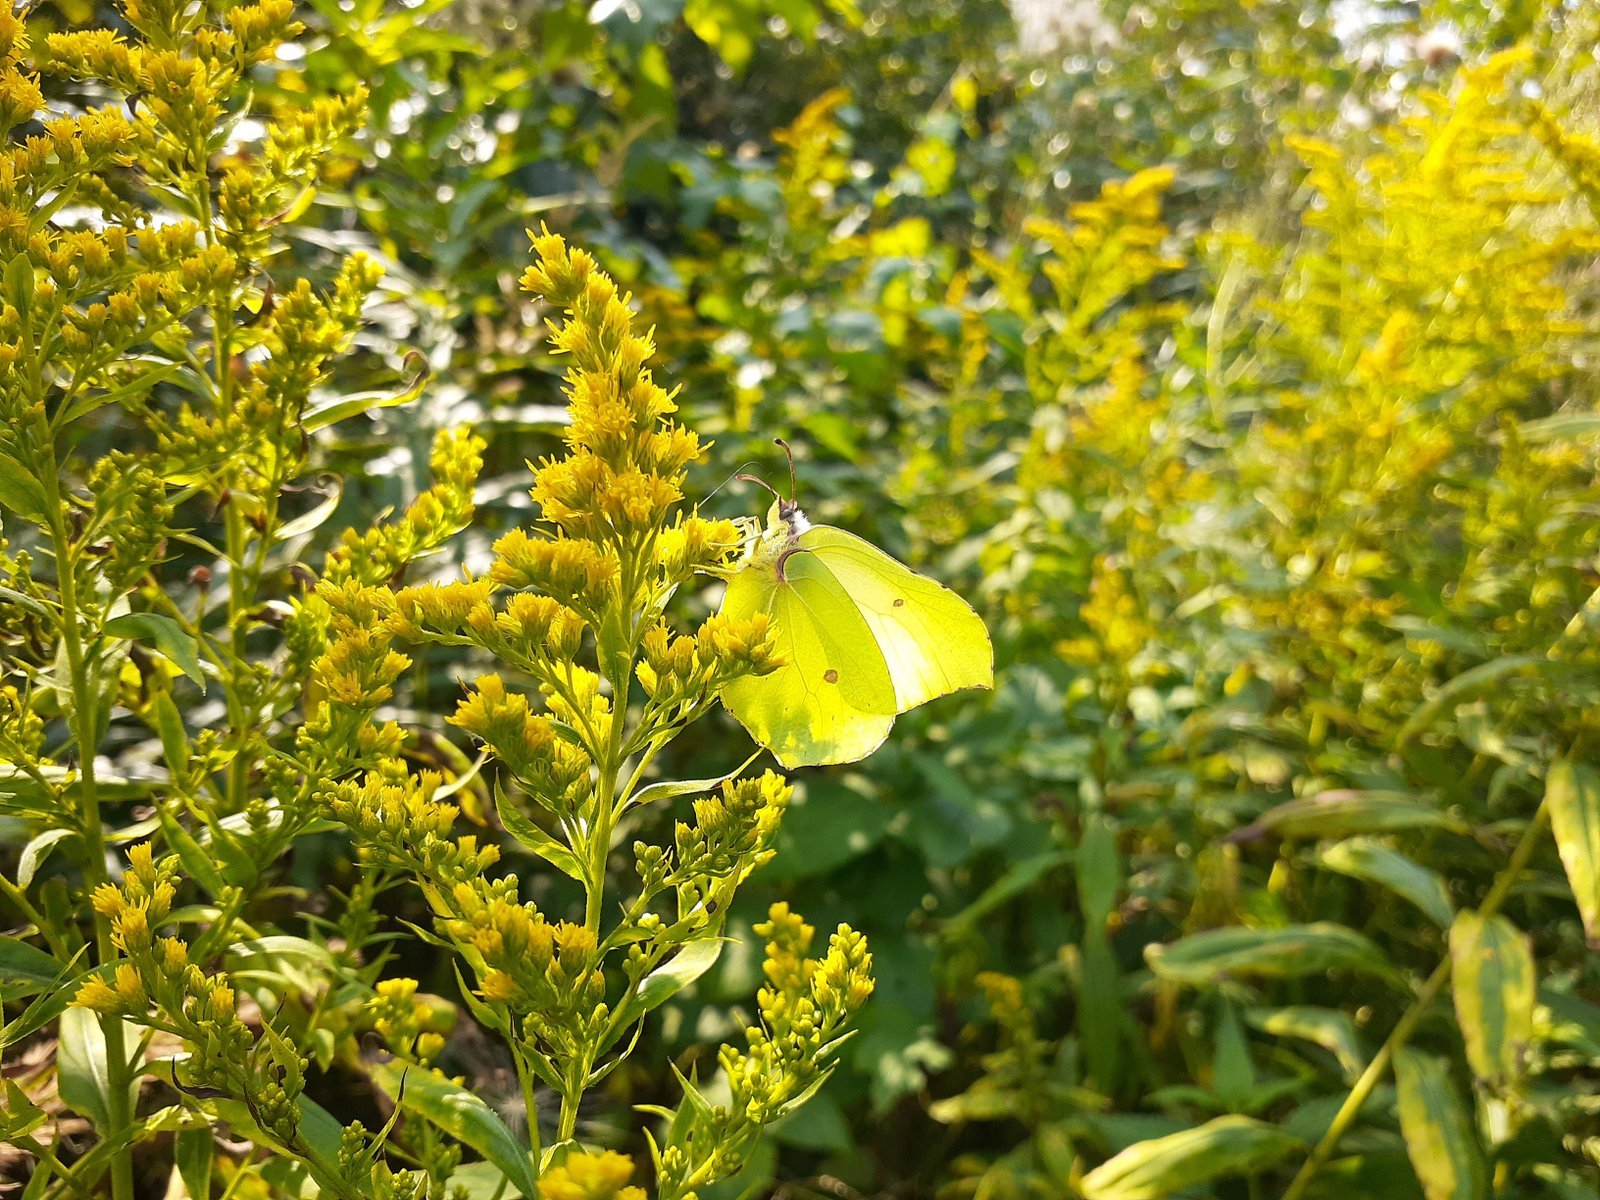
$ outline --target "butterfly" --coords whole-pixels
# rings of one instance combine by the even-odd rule
[[[993,687],[993,650],[981,618],[956,593],[913,571],[867,541],[836,527],[811,524],[793,498],[773,503],[765,530],[756,535],[741,565],[728,581],[720,612],[743,620],[763,611],[771,616],[784,665],[767,675],[738,679],[721,689],[722,704],[787,767],[853,762],[867,756],[885,740],[897,714],[959,689]]]

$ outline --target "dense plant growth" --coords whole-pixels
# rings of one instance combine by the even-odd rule
[[[4,23],[0,358],[0,588],[0,894],[7,1130],[0,1174],[43,1195],[330,1195],[801,1196],[1576,1199],[1599,1188],[1600,794],[1594,263],[1600,251],[1600,26],[1589,6],[783,0],[311,5],[259,4],[60,6]],[[773,436],[792,444],[806,511],[867,537],[975,601],[996,641],[996,690],[909,713],[872,759],[778,780],[714,703],[720,685],[771,665],[767,632],[710,615],[762,501],[736,474],[787,478]],[[788,904],[840,933],[824,951]]]

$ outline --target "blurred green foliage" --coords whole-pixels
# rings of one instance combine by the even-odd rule
[[[1594,11],[1584,4],[1080,3],[979,0],[429,0],[413,5],[317,0],[309,51],[287,85],[314,95],[368,86],[372,116],[353,161],[296,248],[308,271],[359,245],[389,269],[360,344],[370,363],[421,353],[434,378],[423,404],[378,412],[330,455],[372,497],[404,500],[434,429],[469,420],[489,440],[471,568],[524,505],[521,465],[557,445],[559,373],[514,287],[530,223],[574,232],[635,292],[696,427],[716,436],[719,479],[751,467],[779,484],[778,435],[796,446],[801,504],[957,587],[989,616],[1002,670],[993,698],[950,698],[902,720],[897,738],[866,765],[808,773],[783,826],[777,860],[729,920],[744,935],[693,995],[673,1001],[666,1042],[685,1071],[760,969],[748,930],[774,899],[798,895],[819,925],[847,919],[872,938],[880,987],[834,1084],[771,1136],[736,1194],[1006,1197],[1585,1197],[1600,1187],[1600,1002],[1596,744],[1600,691],[1595,371],[1600,142]],[[469,666],[442,659],[410,698],[412,720],[440,730]],[[672,1080],[618,1072],[615,1106],[660,1102]],[[720,512],[758,512],[760,499],[736,481],[718,495]],[[717,756],[715,730],[683,753]]]

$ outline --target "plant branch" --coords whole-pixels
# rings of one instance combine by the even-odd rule
[[[1311,1184],[1331,1157],[1376,1087],[1387,1076],[1396,1054],[1405,1047],[1423,1017],[1450,978],[1452,962],[1448,952],[1421,988],[1376,1054],[1353,1086],[1324,1135],[1315,1146],[1284,1194],[1283,1200],[1302,1200]],[[1549,818],[1548,806],[1542,802],[1521,837],[1505,867],[1499,874],[1478,912],[1485,918],[1496,914],[1503,905],[1515,881],[1529,861]]]

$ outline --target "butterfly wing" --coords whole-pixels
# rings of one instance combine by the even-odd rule
[[[893,684],[895,712],[903,712],[936,697],[964,688],[993,688],[993,650],[986,627],[969,605],[952,591],[910,569],[870,543],[835,527],[814,526],[798,537],[798,547],[808,553],[791,555],[789,564],[808,558],[817,560],[844,591],[852,607],[869,628],[886,663]]]
[[[786,664],[765,676],[736,680],[721,691],[722,704],[787,767],[857,761],[874,751],[887,736],[896,712],[896,691],[878,642],[852,598],[831,571],[811,554],[795,553],[785,559],[783,580],[772,569],[752,565],[734,577],[728,585],[720,611],[733,618],[747,618],[762,610],[772,616],[779,651]]]

